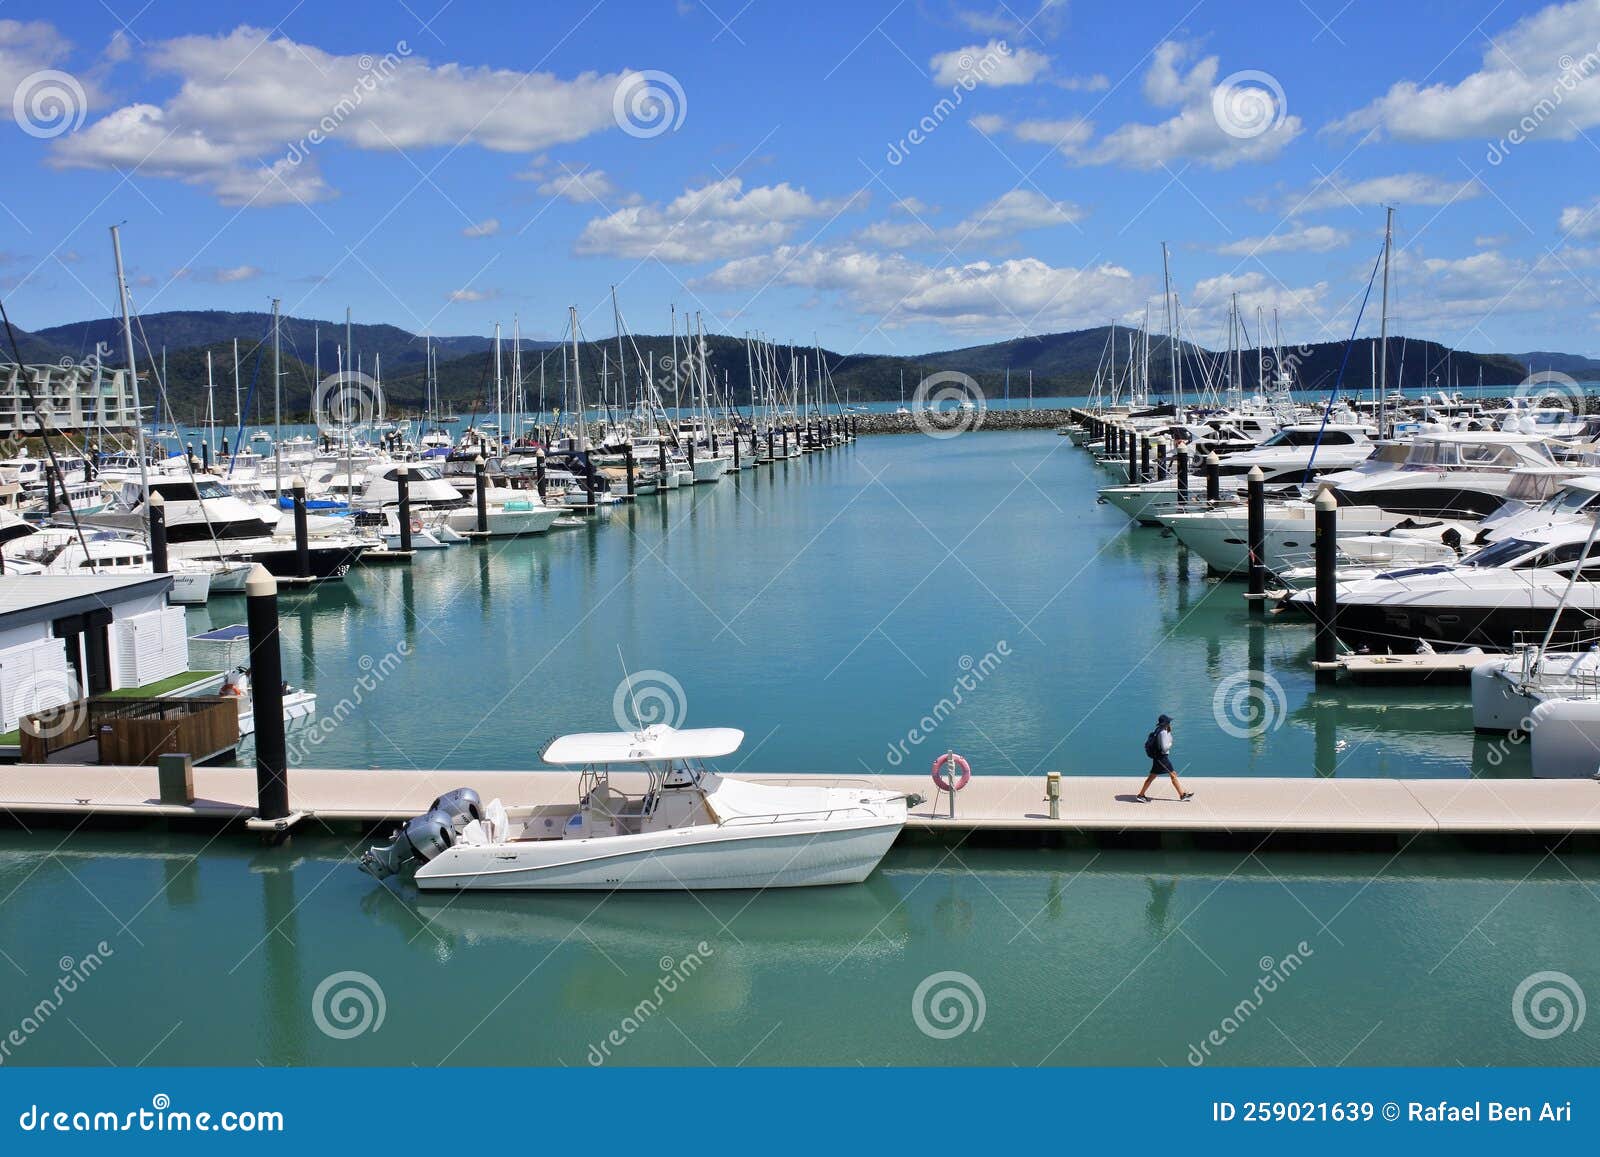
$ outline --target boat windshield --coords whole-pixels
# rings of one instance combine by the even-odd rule
[[[1600,491],[1583,488],[1567,488],[1562,489],[1543,502],[1539,510],[1553,514],[1570,514],[1579,512],[1590,506],[1600,495]]]
[[[1532,541],[1513,538],[1494,543],[1461,560],[1460,566],[1487,568],[1507,566],[1541,545]]]

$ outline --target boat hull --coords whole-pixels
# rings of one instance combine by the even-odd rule
[[[585,891],[756,889],[858,883],[872,873],[903,827],[902,819],[883,819],[845,825],[813,822],[708,825],[632,835],[471,846],[457,843],[417,870],[416,885],[423,890],[562,890]]]

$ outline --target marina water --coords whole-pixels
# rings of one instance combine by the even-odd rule
[[[305,825],[278,851],[210,833],[52,829],[0,833],[5,1030],[34,1016],[6,1064],[555,1064],[638,1063],[1595,1064],[1594,1034],[1529,1035],[1512,1000],[1535,967],[1581,978],[1600,948],[1592,904],[1600,861],[1587,854],[1106,849],[901,845],[864,886],[756,894],[422,897],[406,883],[383,887],[354,869],[355,836]],[[1518,745],[1473,739],[1464,689],[1314,690],[1305,623],[1249,619],[1239,585],[1215,583],[1171,541],[1096,503],[1097,468],[1054,434],[981,432],[947,440],[890,435],[637,503],[575,530],[420,555],[411,567],[359,569],[343,584],[281,598],[287,679],[319,693],[317,729],[291,736],[292,759],[307,767],[529,768],[550,735],[615,727],[617,712],[748,732],[738,769],[753,773],[919,772],[948,748],[969,757],[977,775],[1143,773],[1142,741],[1160,711],[1177,718],[1174,758],[1189,787],[1204,793],[1206,776],[1526,776]],[[102,942],[104,960],[42,1023],[29,1010]],[[191,634],[242,617],[217,599],[190,615]]]

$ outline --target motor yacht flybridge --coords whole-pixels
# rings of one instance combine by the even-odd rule
[[[416,862],[415,881],[420,889],[672,890],[745,889],[855,883],[870,875],[904,826],[910,801],[905,793],[855,787],[766,785],[722,776],[704,762],[732,754],[743,742],[744,732],[731,728],[679,729],[657,724],[634,732],[570,734],[553,740],[541,754],[546,763],[580,769],[575,803],[506,806],[497,798],[485,806],[470,788],[440,796],[428,812],[407,822],[388,846],[369,849],[360,867],[381,880]]]

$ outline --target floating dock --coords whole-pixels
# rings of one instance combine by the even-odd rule
[[[1165,781],[1158,782],[1148,804],[1134,800],[1141,775],[1062,777],[1058,820],[1050,817],[1044,776],[977,777],[958,795],[952,819],[948,794],[937,793],[926,776],[739,776],[754,782],[872,787],[923,794],[928,799],[912,810],[908,829],[959,832],[1156,832],[1235,835],[1249,833],[1556,836],[1600,834],[1600,780],[1368,779],[1213,777],[1185,774],[1195,798],[1180,803]],[[116,766],[16,765],[0,769],[0,813],[26,825],[29,817],[160,817],[230,823],[254,820],[256,784],[254,768],[193,768],[194,802],[162,803],[156,768]],[[370,824],[401,821],[425,811],[435,797],[453,788],[472,787],[486,800],[499,796],[507,805],[570,806],[577,800],[579,774],[567,771],[294,770],[288,776],[291,817],[286,821],[252,821],[250,827],[279,830],[309,821]],[[644,777],[616,772],[612,782],[625,792],[643,791]]]

